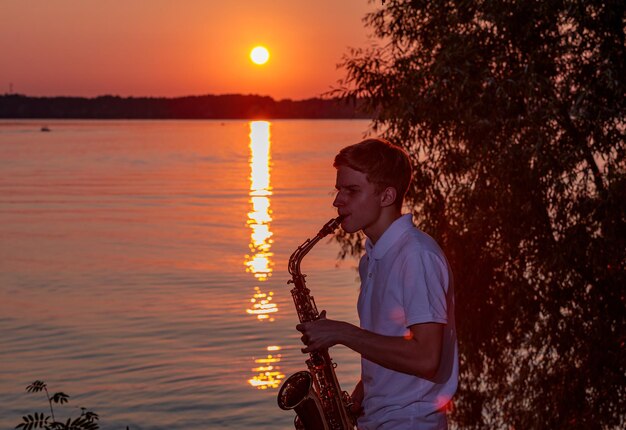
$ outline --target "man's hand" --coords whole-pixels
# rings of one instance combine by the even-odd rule
[[[318,320],[299,324],[295,328],[302,333],[301,341],[307,346],[302,349],[302,353],[309,353],[316,350],[327,349],[337,344],[342,344],[360,354],[364,358],[386,368],[431,380],[436,376],[440,364],[444,324],[436,323],[423,323],[411,325],[407,334],[403,336],[386,336],[362,329],[346,322],[327,319],[326,312],[322,311]]]
[[[299,324],[295,328],[302,333],[301,341],[307,346],[302,349],[303,354],[318,350],[327,349],[341,342],[341,337],[343,332],[348,324],[344,322],[327,319],[325,309],[320,314],[317,320]]]
[[[354,417],[359,417],[363,415],[364,411],[362,404],[364,397],[363,385],[361,379],[355,387],[351,395],[352,404],[350,408],[350,411]]]

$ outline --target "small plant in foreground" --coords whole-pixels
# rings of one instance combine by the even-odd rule
[[[44,391],[48,401],[50,409],[50,414],[49,416],[41,412],[37,412],[33,414],[26,415],[22,417],[23,422],[19,424],[14,428],[24,430],[30,430],[38,428],[42,428],[46,430],[96,430],[100,427],[97,422],[99,418],[97,414],[84,408],[81,408],[81,415],[75,419],[69,418],[64,422],[57,421],[55,417],[53,403],[58,404],[68,403],[69,395],[62,392],[58,392],[50,396],[45,382],[37,380],[26,387],[26,391],[31,393]]]

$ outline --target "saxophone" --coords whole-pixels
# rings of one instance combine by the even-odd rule
[[[351,399],[348,393],[341,390],[335,371],[336,364],[331,359],[327,349],[311,352],[306,363],[309,371],[301,371],[294,374],[287,379],[280,388],[277,399],[279,407],[284,410],[295,409],[296,415],[294,422],[296,430],[343,430],[354,429],[355,419],[349,411],[351,404]],[[294,251],[289,260],[289,272],[293,279],[287,282],[295,284],[291,292],[299,319],[301,323],[317,320],[319,316],[314,300],[305,284],[305,275],[300,272],[300,263],[309,251],[323,238],[334,231],[341,224],[341,216],[327,222],[313,239],[308,239]]]

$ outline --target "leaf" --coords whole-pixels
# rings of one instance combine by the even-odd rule
[[[99,416],[95,413],[91,411],[85,411],[83,415],[87,421],[93,422],[99,420]]]
[[[29,392],[38,392],[44,390],[47,386],[45,382],[38,380],[36,380],[31,384],[26,387],[26,391]]]
[[[30,430],[36,428],[43,428],[47,427],[50,417],[43,414],[45,413],[36,413],[33,415],[22,416],[23,422],[19,424],[14,428],[19,429]]]
[[[50,430],[60,430],[66,428],[64,423],[56,421],[52,423],[51,423],[49,427]]]
[[[51,399],[52,402],[61,404],[66,403],[67,403],[70,396],[62,392],[58,392],[53,395]]]
[[[97,423],[92,421],[85,416],[87,415],[82,415],[75,419],[71,423],[68,419],[67,430],[96,430],[100,428]]]

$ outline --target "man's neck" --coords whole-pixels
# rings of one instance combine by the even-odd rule
[[[364,230],[365,235],[369,238],[372,244],[377,244],[376,243],[384,233],[396,220],[402,216],[401,211],[397,209],[389,207],[388,210],[383,210],[379,219],[375,224],[368,228]]]

